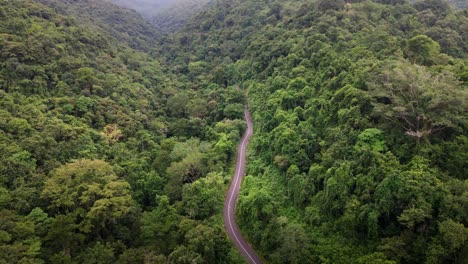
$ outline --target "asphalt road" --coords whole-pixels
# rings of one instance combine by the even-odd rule
[[[246,131],[237,150],[237,158],[235,171],[226,198],[224,205],[224,223],[228,234],[231,240],[240,252],[250,264],[258,264],[262,263],[259,257],[243,237],[236,223],[235,214],[236,204],[245,170],[246,160],[246,148],[253,133],[253,126],[248,108],[246,108],[244,112],[246,121],[248,126]]]

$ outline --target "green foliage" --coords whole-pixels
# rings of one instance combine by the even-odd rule
[[[328,1],[324,0],[320,0],[319,2],[318,0],[317,6],[318,10],[322,11],[333,10],[339,10],[344,8],[345,1],[343,0],[334,0]]]
[[[247,175],[239,198],[237,217],[244,234],[268,263],[422,263],[463,263],[466,257],[466,227],[468,223],[466,191],[467,146],[466,125],[467,42],[465,37],[468,20],[466,11],[456,11],[441,0],[418,1],[412,5],[403,0],[347,1],[304,0],[214,1],[191,19],[187,17],[202,6],[179,7],[157,16],[156,23],[166,19],[170,34],[162,37],[133,11],[121,9],[107,1],[3,0],[0,10],[0,262],[13,263],[240,263],[240,257],[229,242],[223,228],[221,213],[224,192],[235,156],[236,145],[245,130],[244,109],[247,104],[254,120],[255,133],[249,146]]]
[[[119,222],[131,219],[132,215],[137,211],[136,205],[133,200],[130,194],[130,186],[127,182],[118,179],[110,165],[103,161],[97,160],[80,160],[73,163],[65,165],[52,172],[51,176],[45,183],[42,196],[49,204],[48,208],[53,216],[63,215],[65,217],[70,217],[77,224],[76,228],[84,234],[88,234],[92,236],[98,235],[105,237],[107,232],[119,227]]]
[[[358,135],[358,139],[356,143],[355,148],[358,150],[369,150],[377,152],[382,152],[386,150],[387,149],[384,138],[383,131],[374,128],[370,128],[365,130],[361,133]]]
[[[148,244],[153,244],[157,246],[163,252],[167,254],[175,245],[176,234],[176,228],[178,224],[178,216],[176,210],[170,205],[168,197],[163,196],[159,198],[157,207],[153,210],[149,212],[144,212],[142,218],[142,234],[144,241]]]
[[[204,178],[200,179],[189,185],[184,185],[182,196],[185,210],[188,216],[193,219],[206,219],[221,211],[224,199],[223,184],[224,183],[223,178],[219,175],[213,174],[209,174]]]
[[[419,35],[412,38],[408,42],[408,48],[407,53],[409,58],[413,63],[417,63],[425,65],[432,65],[437,58],[439,54],[440,50],[440,45],[436,42],[430,38],[424,35]]]
[[[374,253],[369,255],[368,255],[358,258],[356,263],[361,264],[394,264],[397,262],[393,261],[387,260],[383,253]]]
[[[89,27],[93,28],[93,30],[100,31],[112,36],[121,43],[123,43],[135,49],[142,50],[150,50],[155,42],[154,40],[161,35],[153,26],[134,11],[132,10],[119,8],[108,1],[95,0],[79,1],[67,0],[63,1],[53,0],[39,0],[37,1],[51,7],[67,17],[67,23],[74,20]],[[53,13],[49,11],[42,11],[42,17],[51,16]]]
[[[0,228],[2,259],[10,263],[28,262],[35,263],[76,263],[80,262],[113,263],[164,262],[181,243],[180,239],[185,236],[179,228],[179,220],[193,216],[200,224],[208,218],[214,220],[204,225],[215,230],[215,237],[224,243],[216,242],[216,253],[209,253],[187,246],[199,253],[203,262],[208,258],[227,259],[228,246],[224,234],[219,232],[219,225],[224,185],[223,174],[230,165],[234,147],[245,127],[243,121],[226,119],[225,110],[230,104],[243,103],[243,93],[223,90],[216,86],[198,91],[189,89],[188,80],[169,71],[170,67],[160,64],[165,58],[156,58],[145,52],[155,48],[155,31],[134,12],[120,9],[106,1],[6,1],[0,8],[0,157],[0,207],[5,216],[0,219],[9,225]],[[31,227],[22,234],[11,231],[11,222]],[[173,204],[199,206],[195,216]],[[199,202],[196,197],[207,189],[213,194],[205,197],[210,203]],[[226,112],[232,118],[243,117],[236,106]],[[218,176],[204,179],[208,171]],[[194,75],[205,71],[202,66]]]
[[[465,90],[459,88],[457,81],[450,73],[442,73],[434,75],[421,66],[397,63],[388,70],[384,69],[375,82],[370,83],[371,92],[376,99],[375,110],[376,114],[385,118],[394,120],[403,127],[407,135],[416,138],[418,143],[421,139],[434,133],[439,130],[446,128],[456,128],[465,126],[462,115],[466,108]]]
[[[168,65],[178,65],[177,72],[190,78],[196,87],[208,87],[210,82],[222,85],[212,73],[233,60],[238,76],[239,87],[247,87],[249,108],[255,120],[255,133],[250,151],[249,167],[238,205],[238,215],[241,228],[269,263],[293,263],[305,259],[321,263],[424,263],[433,238],[439,234],[438,223],[448,218],[465,219],[458,209],[464,191],[451,189],[453,178],[463,179],[464,158],[463,138],[466,127],[466,97],[462,65],[466,65],[466,44],[460,26],[467,26],[466,13],[454,11],[440,1],[422,1],[414,5],[399,1],[267,1],[237,1],[221,2],[194,19],[177,36],[171,47],[165,45],[160,54],[177,53],[177,56],[166,56]],[[241,118],[239,110],[237,116],[225,111],[227,117]],[[463,249],[457,249],[455,254],[462,254]],[[233,104],[224,111],[235,109]],[[296,245],[299,250],[290,249]]]
[[[428,250],[427,255],[426,263],[442,263],[444,262],[461,263],[466,259],[466,253],[464,249],[467,238],[468,233],[468,229],[462,224],[455,222],[451,219],[440,222],[438,228],[440,233],[433,241],[430,245]]]

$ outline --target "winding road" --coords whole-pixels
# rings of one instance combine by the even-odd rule
[[[242,236],[239,228],[236,223],[235,214],[236,205],[241,185],[245,170],[246,160],[246,148],[253,133],[253,126],[248,108],[244,109],[245,118],[247,125],[247,129],[238,147],[237,154],[237,158],[235,170],[226,198],[224,205],[224,223],[229,237],[240,252],[250,264],[261,264],[262,262],[259,257]]]

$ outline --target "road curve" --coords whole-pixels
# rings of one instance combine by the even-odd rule
[[[236,204],[245,170],[246,160],[246,148],[253,133],[253,126],[248,108],[245,108],[244,112],[247,125],[247,129],[237,149],[237,157],[235,171],[228,191],[226,197],[224,205],[224,222],[226,230],[231,240],[240,252],[250,264],[261,264],[262,262],[259,257],[242,236],[239,228],[236,223],[235,214]]]

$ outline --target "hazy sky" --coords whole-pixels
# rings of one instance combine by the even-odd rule
[[[147,19],[151,23],[162,32],[172,32],[182,27],[188,19],[199,12],[207,4],[212,0],[110,0],[121,6],[135,10]]]
[[[171,0],[111,0],[115,3],[125,7],[133,9],[145,15],[151,15],[158,10],[171,4]]]
[[[146,16],[150,17],[178,5],[187,5],[199,3],[205,3],[210,0],[111,0],[115,3],[125,7],[133,9],[137,11]]]

